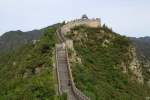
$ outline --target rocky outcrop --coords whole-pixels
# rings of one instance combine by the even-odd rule
[[[150,87],[150,37],[143,37],[139,38],[130,38],[130,40],[131,40],[134,47],[136,48],[136,52],[138,59],[140,62],[142,70],[142,72],[144,79],[144,83],[148,84]]]
[[[131,72],[133,75],[132,74],[133,77],[132,78],[137,80],[139,82],[143,84],[144,82],[143,74],[142,73],[142,69],[139,59],[138,60],[135,48],[131,48],[132,59],[129,65],[129,68]]]
[[[128,56],[129,54],[129,59],[131,59],[126,62],[122,62],[121,65],[121,66],[123,70],[124,75],[125,74],[129,74],[131,76],[131,80],[136,81],[137,81],[142,84],[144,83],[144,79],[143,74],[142,66],[137,56],[136,49],[134,47],[130,47],[129,49]]]

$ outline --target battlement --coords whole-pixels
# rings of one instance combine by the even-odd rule
[[[93,18],[91,19],[77,19],[66,22],[67,23],[64,25],[70,24],[79,23],[83,24],[81,23],[92,22],[96,21],[100,22],[100,18]]]
[[[70,31],[70,29],[76,26],[85,25],[89,27],[95,27],[93,28],[97,27],[101,27],[101,22],[100,18],[96,18],[90,19],[85,15],[83,15],[81,19],[76,19],[68,22],[64,25],[62,26],[61,31],[61,32],[65,34]]]

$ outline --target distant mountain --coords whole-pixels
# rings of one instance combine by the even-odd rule
[[[1,36],[0,37],[0,53],[5,52],[11,51],[17,49],[15,48],[19,48],[21,46],[30,42],[33,42],[35,40],[39,40],[44,33],[45,30],[58,27],[59,25],[59,23],[55,24],[54,24],[50,26],[37,30],[27,31],[29,32],[23,32],[19,30],[15,31],[10,31],[5,33]]]
[[[0,52],[5,52],[10,50],[14,50],[15,48],[19,47],[23,44],[26,44],[34,40],[36,40],[40,38],[43,32],[40,30],[35,30],[27,32],[23,32],[19,30],[17,31],[13,31],[7,32],[3,35],[0,37]]]
[[[130,38],[130,39],[133,43],[136,48],[138,53],[140,57],[143,57],[147,59],[150,59],[150,37],[146,37],[136,38],[131,37],[133,38]]]

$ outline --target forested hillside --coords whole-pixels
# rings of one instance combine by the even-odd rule
[[[105,26],[101,28],[91,28],[83,26],[79,26],[72,29],[73,30],[69,33],[67,35],[68,38],[73,40],[74,45],[74,49],[70,51],[71,64],[74,77],[74,79],[78,88],[84,92],[87,96],[91,97],[91,100],[144,100],[146,96],[150,96],[150,89],[147,85],[143,85],[138,82],[138,80],[133,80],[132,78],[133,74],[131,69],[130,71],[130,64],[134,56],[133,55],[131,51],[132,50],[132,46],[131,42],[127,37],[119,35],[114,32],[110,29]]]
[[[56,32],[56,28],[54,27],[47,27],[49,28],[45,29],[44,34],[40,39],[40,40],[33,44],[34,43],[29,43],[14,51],[10,53],[4,54],[0,56],[0,100],[54,100],[55,95],[56,96],[54,76],[53,69],[54,51],[54,47],[57,40],[55,32]],[[19,32],[18,32],[18,35],[23,33]],[[15,34],[8,34],[13,36]],[[7,39],[7,41],[12,41],[8,39]]]

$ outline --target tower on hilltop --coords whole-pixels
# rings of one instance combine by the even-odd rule
[[[88,19],[87,15],[85,14],[83,14],[81,19]]]
[[[93,28],[97,27],[101,27],[101,22],[100,18],[94,18],[92,19],[88,18],[86,14],[83,14],[81,18],[79,19],[73,20],[69,22],[68,22],[64,25],[61,27],[61,32],[65,34],[70,31],[73,27],[83,25],[90,27],[94,27]]]

